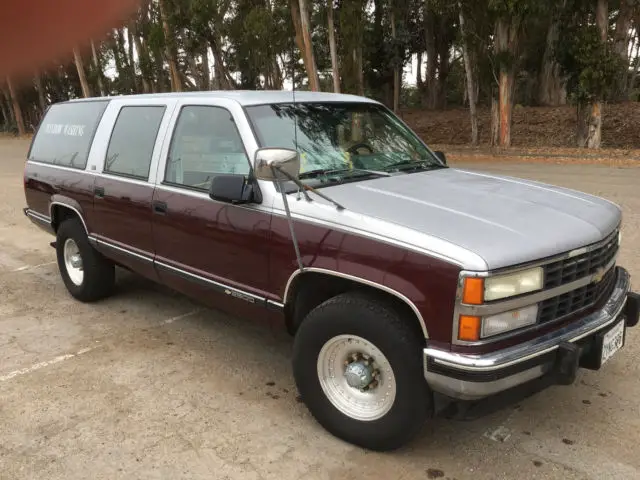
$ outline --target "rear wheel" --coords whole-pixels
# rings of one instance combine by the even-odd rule
[[[107,297],[112,293],[115,282],[115,265],[93,248],[88,239],[82,223],[76,218],[71,218],[64,221],[58,229],[56,243],[57,260],[61,276],[67,289],[74,298],[84,302],[91,302]]]
[[[348,293],[330,299],[311,311],[302,323],[295,337],[293,363],[295,381],[303,400],[316,420],[332,434],[351,443],[374,450],[392,450],[410,441],[422,428],[431,408],[431,394],[423,375],[421,342],[403,318],[387,303],[369,295]]]

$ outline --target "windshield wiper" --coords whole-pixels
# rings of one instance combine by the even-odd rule
[[[425,160],[404,160],[385,166],[385,170],[407,166],[416,167],[420,167],[424,169],[433,169],[446,168],[445,166],[437,164],[430,164]]]
[[[335,173],[356,172],[361,172],[372,175],[385,176],[392,176],[387,172],[379,171],[363,169],[355,168],[345,168],[341,169],[317,169],[306,172],[301,173],[298,178],[311,178],[323,175],[331,174]]]

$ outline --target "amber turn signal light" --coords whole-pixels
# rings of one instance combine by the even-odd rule
[[[484,295],[484,279],[482,278],[468,277],[464,279],[463,293],[462,298],[462,302],[466,304],[479,305],[483,303]]]
[[[461,315],[459,318],[458,333],[458,339],[465,341],[478,341],[480,338],[481,322],[480,317],[474,316]]]

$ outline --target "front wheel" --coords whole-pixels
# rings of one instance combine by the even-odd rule
[[[431,394],[423,375],[421,341],[394,308],[373,296],[363,294],[347,293],[328,300],[310,312],[298,330],[294,342],[293,368],[296,384],[303,400],[316,420],[333,435],[359,446],[380,451],[396,449],[408,442],[420,431],[431,409]]]

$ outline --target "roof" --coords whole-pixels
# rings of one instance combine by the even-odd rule
[[[288,103],[293,101],[294,97],[294,92],[282,90],[222,90],[217,91],[172,92],[166,93],[142,94],[116,96],[112,97],[94,97],[68,100],[71,102],[78,102],[122,98],[151,99],[158,98],[224,98],[234,100],[243,105],[255,105],[269,103]],[[342,94],[320,92],[300,91],[295,91],[295,101],[298,102],[350,102],[379,103],[374,100],[361,96]]]

